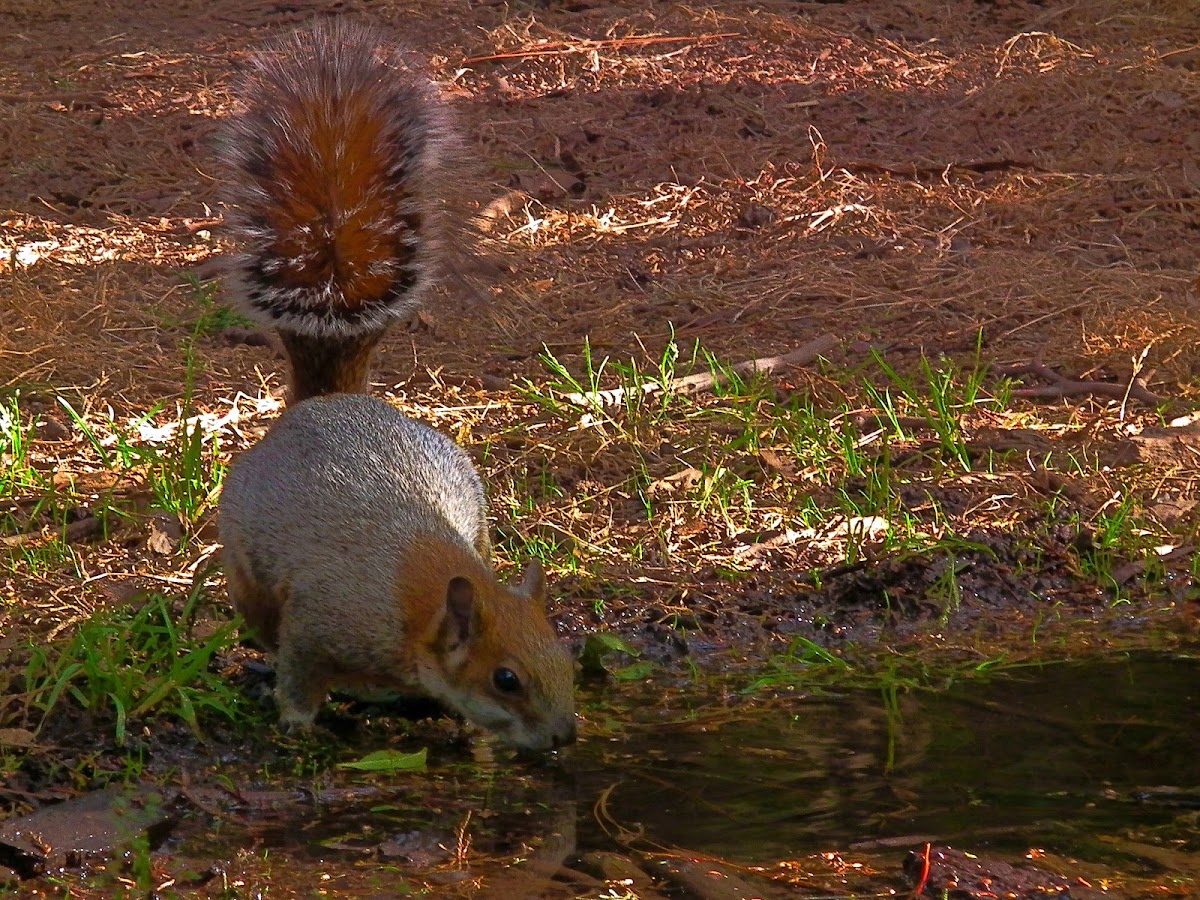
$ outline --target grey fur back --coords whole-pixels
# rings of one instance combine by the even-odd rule
[[[313,398],[287,410],[257,445],[237,459],[226,479],[220,504],[220,534],[227,549],[236,547],[264,585],[287,579],[296,588],[341,594],[347,590],[382,597],[396,577],[394,567],[414,534],[441,534],[468,547],[486,546],[486,514],[483,486],[467,454],[448,437],[406,417],[382,400],[355,393]]]

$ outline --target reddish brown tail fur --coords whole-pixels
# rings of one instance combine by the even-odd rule
[[[333,393],[367,393],[369,388],[370,366],[374,350],[384,334],[383,329],[366,334],[343,337],[314,337],[307,334],[282,332],[280,336],[290,361],[291,375],[288,403],[294,404],[310,397]]]
[[[223,158],[229,170],[229,221],[241,247],[234,259],[234,295],[248,315],[280,332],[294,368],[292,402],[323,392],[366,389],[370,353],[391,321],[413,314],[431,279],[439,238],[440,155],[448,138],[444,108],[431,84],[376,32],[336,22],[298,33],[258,55],[237,92],[243,108],[225,128]]]

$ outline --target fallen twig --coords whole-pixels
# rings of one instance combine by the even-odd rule
[[[1122,401],[1133,399],[1155,406],[1163,404],[1166,399],[1148,389],[1140,378],[1134,377],[1127,383],[1070,380],[1039,361],[1026,365],[996,368],[999,375],[1010,377],[1033,376],[1050,382],[1046,385],[1014,388],[1011,396],[1029,399],[1059,399],[1087,395],[1107,397]]]
[[[28,94],[0,93],[0,103],[15,105],[26,103],[35,103],[60,104],[64,106],[92,106],[109,108],[115,107],[116,103],[101,95],[92,93],[70,94]]]
[[[913,891],[912,896],[915,900],[921,896],[924,891],[928,881],[931,865],[931,843],[926,842],[922,858],[922,865],[921,872]]]
[[[1164,398],[1136,384],[1129,387],[1127,395],[1125,385],[1110,382],[1088,381],[1073,381],[1065,379],[1052,385],[1013,389],[1012,396],[1033,399],[1052,399],[1088,395],[1108,397],[1119,400],[1134,399],[1156,406],[1166,401]]]
[[[743,377],[759,373],[770,374],[781,369],[808,365],[837,346],[839,342],[833,334],[825,334],[784,355],[763,357],[740,362],[730,367],[727,372],[711,373],[700,373],[671,379],[665,382],[648,381],[632,388],[619,388],[595,391],[568,393],[565,398],[569,403],[580,406],[610,407],[621,404],[628,394],[640,392],[646,396],[667,392],[674,393],[702,393],[728,384],[732,376]]]
[[[15,548],[43,540],[50,540],[61,536],[66,543],[77,541],[92,535],[100,530],[100,520],[95,517],[87,517],[66,525],[62,531],[44,530],[4,536],[0,536],[0,547],[9,548]]]
[[[617,49],[662,44],[697,43],[740,36],[735,32],[684,36],[648,36],[566,42],[561,41],[543,44],[531,49],[468,58],[462,61],[462,65],[467,66],[486,62],[588,52],[604,49]]]
[[[1190,545],[1176,547],[1161,555],[1156,555],[1150,558],[1134,560],[1115,569],[1112,574],[1113,581],[1122,585],[1128,583],[1136,577],[1141,577],[1152,562],[1164,565],[1169,562],[1187,559],[1196,553],[1197,547]]]
[[[847,162],[839,167],[853,174],[887,174],[914,179],[924,176],[940,176],[947,172],[957,170],[984,173],[1014,169],[1041,169],[1032,160],[999,158],[997,159],[963,160],[940,163],[893,165],[864,160]]]

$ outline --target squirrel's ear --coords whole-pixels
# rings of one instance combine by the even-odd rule
[[[540,606],[544,606],[547,585],[544,571],[540,562],[535,559],[528,564],[523,575],[520,590],[525,595],[533,602]]]
[[[455,577],[449,582],[446,598],[446,617],[442,627],[441,640],[447,649],[455,647],[467,642],[473,633],[477,614],[474,586],[467,578]]]

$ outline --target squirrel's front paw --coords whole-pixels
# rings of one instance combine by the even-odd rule
[[[299,709],[285,704],[281,704],[278,726],[281,731],[290,734],[299,734],[308,732],[313,729],[316,711],[314,710],[308,711]]]

